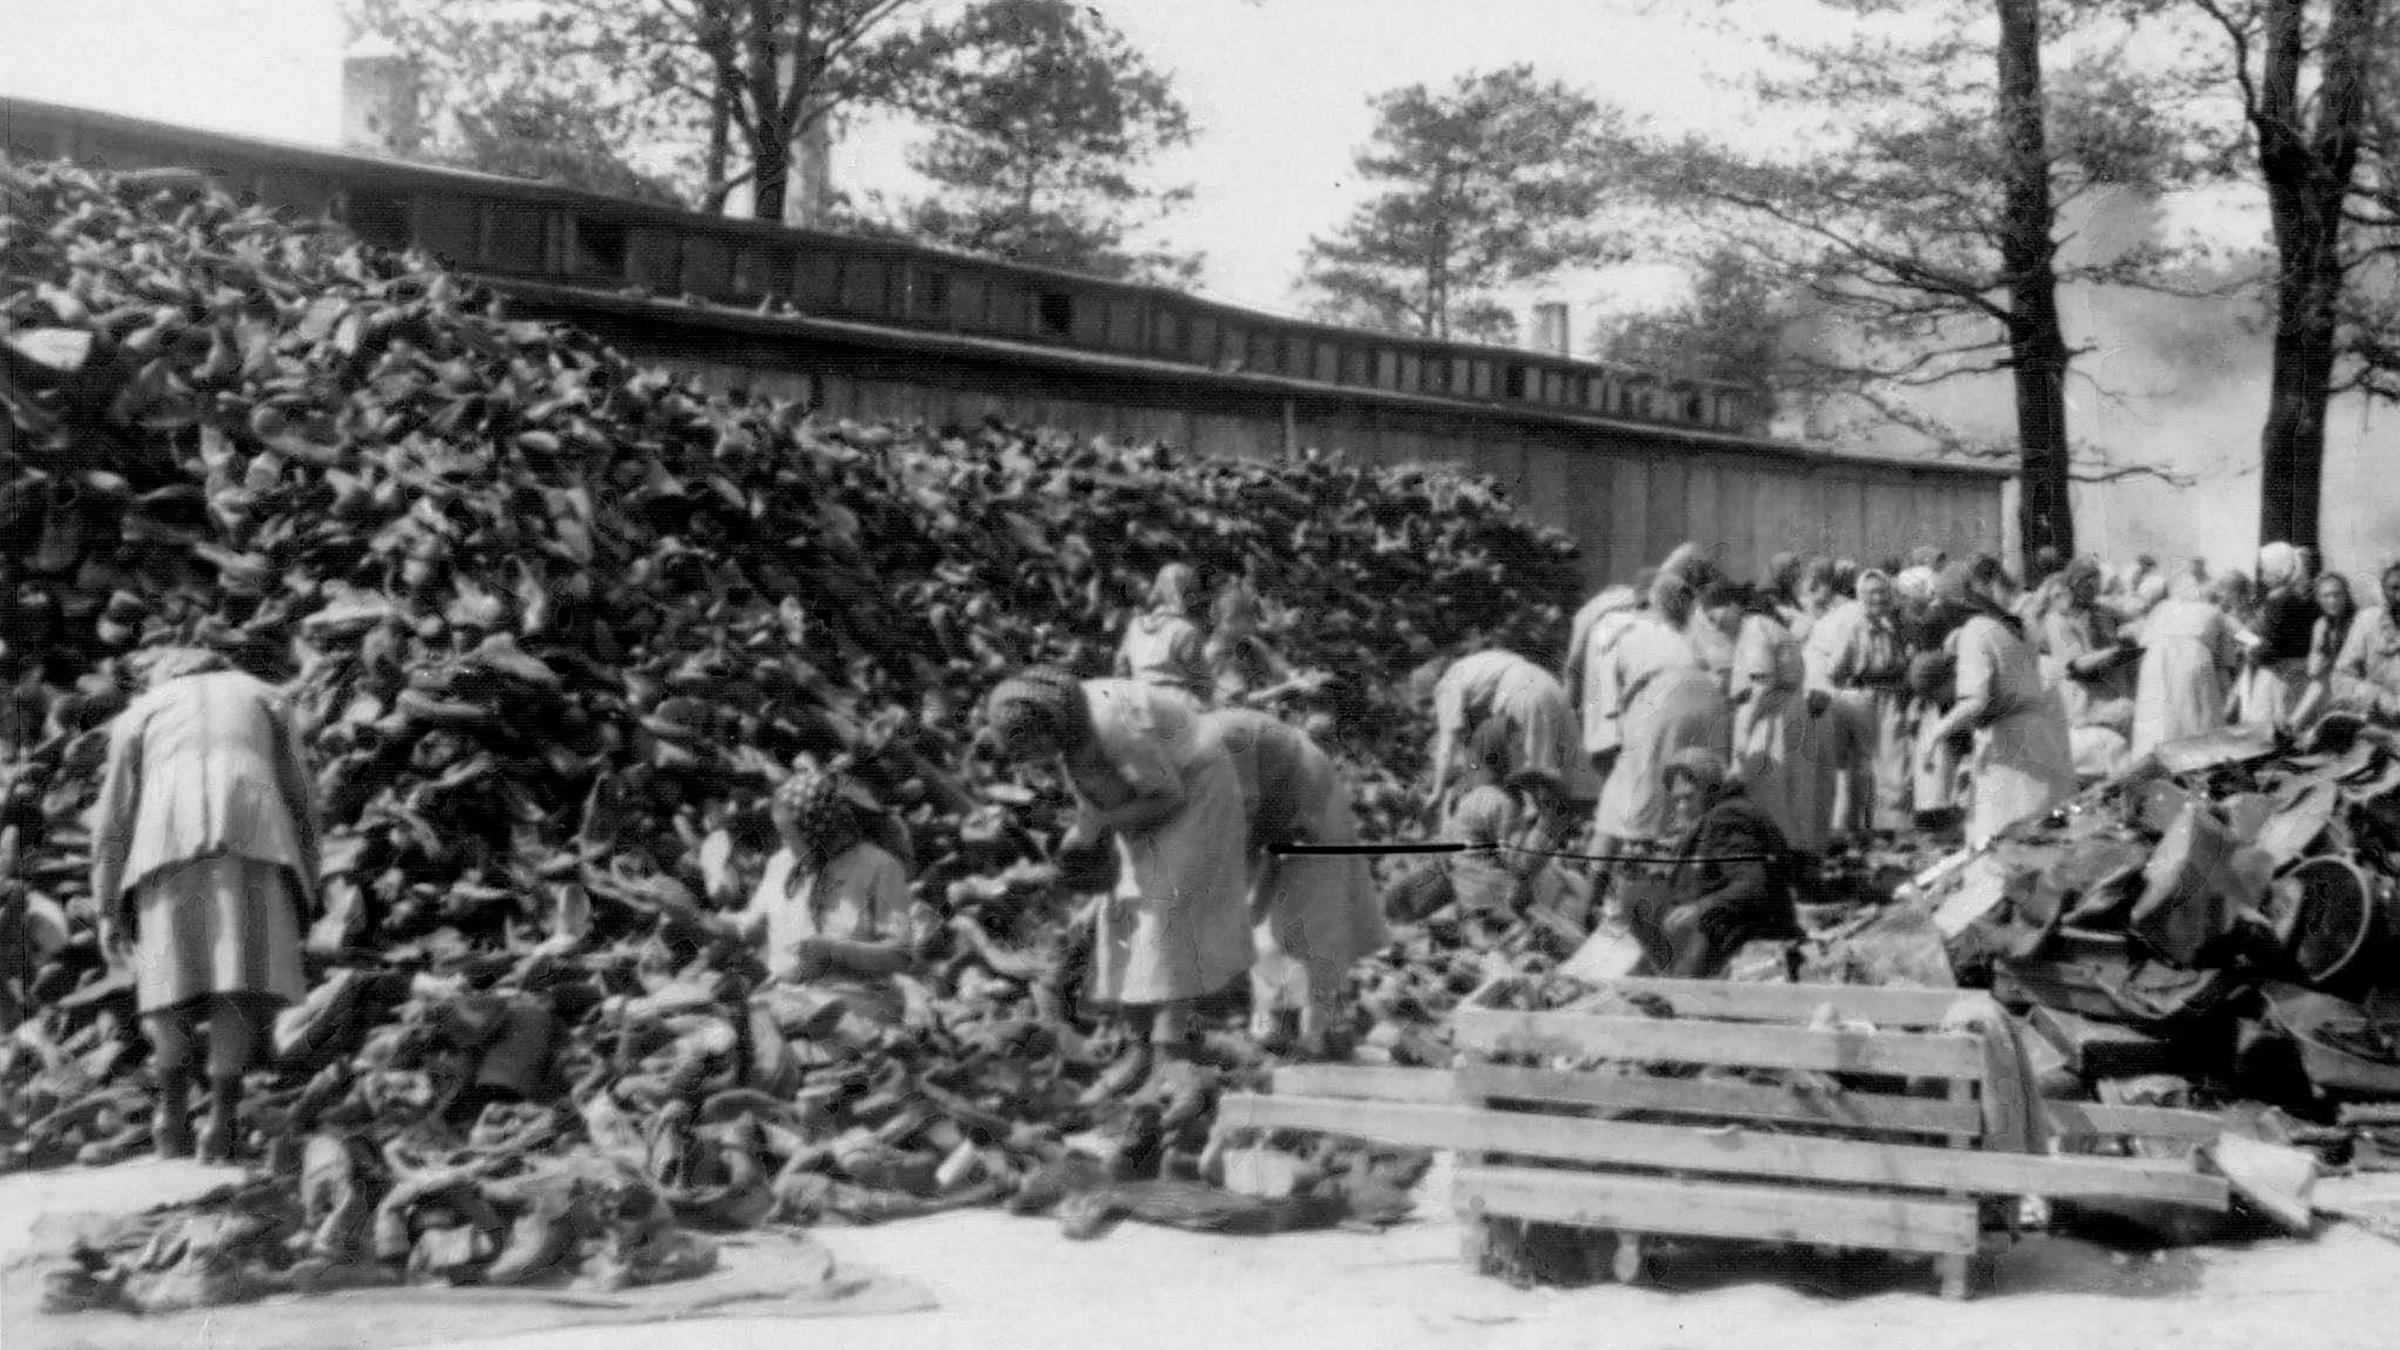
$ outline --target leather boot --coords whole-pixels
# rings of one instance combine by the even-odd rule
[[[190,1113],[190,1080],[186,1073],[161,1074],[152,1127],[152,1138],[156,1156],[162,1159],[185,1159],[193,1156],[195,1146]]]
[[[238,1121],[241,1081],[237,1076],[213,1077],[210,1083],[211,1097],[209,1113],[197,1139],[197,1151],[200,1162],[222,1165],[233,1161],[238,1139],[239,1127]]]

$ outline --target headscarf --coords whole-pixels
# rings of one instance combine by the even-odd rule
[[[1800,554],[1789,551],[1778,551],[1770,559],[1764,584],[1772,597],[1788,600],[1794,597],[1803,560]]]
[[[1650,609],[1662,617],[1679,624],[1689,617],[1694,597],[1694,589],[1686,577],[1672,570],[1663,568],[1650,587]]]
[[[1516,802],[1508,792],[1496,786],[1481,786],[1461,795],[1451,807],[1447,829],[1455,840],[1477,846],[1486,846],[1505,841],[1514,835],[1518,827]]]
[[[871,799],[846,774],[804,765],[777,787],[772,802],[772,813],[780,824],[788,820],[802,844],[810,868],[819,868],[841,855],[866,836],[865,803]]]
[[[1671,782],[1678,774],[1691,778],[1707,798],[1712,801],[1726,790],[1731,777],[1730,765],[1724,755],[1709,747],[1691,746],[1678,751],[1668,758],[1661,772],[1662,782]]]
[[[2258,579],[2261,589],[2271,589],[2289,582],[2299,576],[2300,558],[2297,548],[2281,541],[2266,544],[2260,548],[2258,556]]]
[[[1089,704],[1080,681],[1069,673],[1056,667],[1034,666],[998,684],[987,697],[985,711],[988,728],[1002,754],[1017,758],[1026,742],[1037,736],[1046,737],[1063,750],[1083,745],[1093,734]]]
[[[1148,593],[1148,601],[1153,613],[1185,614],[1188,610],[1189,598],[1198,585],[1197,573],[1190,565],[1178,562],[1163,565],[1157,574]]]
[[[1999,563],[1988,555],[1979,555],[1974,558],[1950,564],[1942,573],[1936,589],[1940,602],[1959,623],[1978,615],[1991,618],[2006,625],[2021,637],[2022,627],[2019,619],[1979,590],[1974,583],[1979,578],[1988,578],[1999,573]]]
[[[222,654],[204,647],[186,646],[169,646],[145,650],[129,659],[129,665],[141,679],[145,689],[154,689],[174,679],[230,669],[230,663]]]

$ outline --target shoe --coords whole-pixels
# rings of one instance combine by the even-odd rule
[[[1135,1043],[1077,1098],[1077,1105],[1089,1108],[1129,1093],[1151,1076],[1155,1057],[1148,1043]]]
[[[512,1224],[500,1254],[483,1275],[485,1283],[497,1286],[520,1285],[554,1270],[575,1249],[585,1226],[571,1193],[562,1189],[545,1189],[531,1196]]]

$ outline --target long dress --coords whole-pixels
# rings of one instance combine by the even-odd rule
[[[1984,700],[1992,717],[1976,731],[1968,772],[1973,791],[1964,835],[1971,846],[1988,840],[2010,823],[2042,815],[2072,796],[2076,785],[2064,711],[2056,693],[2043,683],[2034,651],[2008,624],[1988,615],[1976,615],[1960,629],[1957,685],[1961,700]]]
[[[2242,678],[2238,703],[2241,722],[2272,726],[2283,724],[2305,693],[2316,608],[2308,592],[2287,585],[2269,592],[2261,601],[2256,631],[2260,640],[2254,663]]]
[[[1134,618],[1117,652],[1116,672],[1122,678],[1183,691],[1205,704],[1215,690],[1215,675],[1206,656],[1204,638],[1196,624],[1178,614],[1151,612]]]
[[[1117,891],[1100,915],[1091,980],[1092,997],[1103,1002],[1143,1005],[1170,1002],[1211,994],[1242,975],[1253,959],[1246,909],[1246,828],[1238,773],[1219,736],[1181,692],[1128,680],[1084,681],[1096,734],[1105,755],[1137,795],[1180,785],[1184,802],[1172,816],[1145,829],[1119,831],[1121,874]]]
[[[1607,777],[1595,814],[1595,829],[1605,840],[1659,840],[1669,833],[1670,815],[1662,774],[1667,760],[1686,748],[1708,748],[1731,760],[1732,708],[1715,680],[1698,663],[1682,634],[1653,617],[1625,628],[1592,673],[1595,705],[1613,724],[1618,756]]]
[[[2213,604],[2201,599],[2170,598],[2156,605],[2142,620],[2140,635],[2144,650],[2137,686],[2131,752],[2137,760],[2163,743],[2208,732],[2224,725],[2228,677],[2240,657],[2233,623]]]
[[[1770,816],[1792,847],[1813,854],[1822,852],[1828,839],[1838,782],[1840,737],[1830,705],[1823,714],[1811,715],[1804,687],[1804,665],[1800,647],[1779,620],[1754,614],[1745,620],[1732,667],[1733,693],[1740,701],[1735,720],[1734,767],[1751,801]]]
[[[2133,710],[2129,667],[2118,666],[2096,674],[2077,674],[2073,663],[2117,644],[2116,619],[2097,608],[2073,608],[2062,605],[2047,612],[2043,624],[2047,642],[2040,664],[2058,692],[2067,715],[2075,765],[2080,777],[2105,778],[2122,768],[2127,757]]]
[[[1352,964],[1389,941],[1369,862],[1364,856],[1279,857],[1267,851],[1272,844],[1299,842],[1338,844],[1359,842],[1350,794],[1331,758],[1304,733],[1262,712],[1230,709],[1207,715],[1236,767],[1249,826],[1249,911],[1259,952],[1252,973],[1253,1013],[1284,1007],[1328,1010],[1340,1004]]]
[[[313,788],[286,702],[271,686],[239,672],[223,671],[172,679],[136,698],[110,725],[106,764],[93,816],[92,891],[101,913],[121,926],[131,921],[137,950],[136,1007],[147,1014],[210,995],[245,994],[295,1002],[307,993],[299,951],[300,910],[317,899],[320,846]]]
[[[1827,691],[1846,718],[1852,751],[1849,767],[1850,800],[1846,802],[1844,828],[1900,830],[1913,823],[1913,775],[1909,755],[1908,695],[1904,685],[1909,652],[1894,620],[1871,618],[1861,604],[1851,600],[1829,611],[1812,629],[1803,651],[1809,687]]]
[[[1489,720],[1497,722],[1510,749],[1510,770],[1543,772],[1557,780],[1570,800],[1588,801],[1597,795],[1598,783],[1587,757],[1580,752],[1581,738],[1576,716],[1556,676],[1515,653],[1495,649],[1465,656],[1446,669],[1435,686],[1434,700],[1437,737],[1458,748]]]

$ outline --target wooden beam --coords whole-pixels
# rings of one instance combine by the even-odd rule
[[[1732,982],[1641,977],[1627,977],[1608,981],[1606,987],[1621,993],[1662,998],[1684,1016],[1738,1020],[1805,1023],[1829,1006],[1838,1017],[1893,1027],[1939,1027],[1961,1001],[1988,1001],[1989,995],[1978,991],[1877,986]]]
[[[1451,1016],[1454,1041],[1460,1049],[1478,1052],[1611,1060],[1658,1061],[1846,1072],[1974,1078],[1982,1075],[1983,1060],[1978,1037],[1964,1034],[1886,1031],[1864,1032],[1794,1026],[1548,1012],[1506,1012],[1462,1007]]]
[[[2104,1137],[2115,1136],[2205,1142],[2212,1142],[2225,1132],[2224,1121],[2213,1113],[2165,1108],[2046,1100],[2043,1104],[2055,1132],[2066,1137]]]
[[[1274,1070],[1271,1081],[1275,1094],[1397,1102],[1453,1103],[1459,1100],[1457,1083],[1452,1073],[1444,1070],[1366,1065],[1289,1065]]]
[[[1818,1243],[1937,1254],[1972,1254],[1980,1244],[1976,1204],[1935,1198],[1849,1194],[1802,1188],[1502,1167],[1466,1167],[1458,1172],[1453,1193],[1463,1217],[1502,1216],[1595,1228],[1702,1236]]]
[[[2226,1182],[2170,1160],[2067,1157],[1967,1150],[1777,1133],[1728,1126],[1715,1129],[1456,1107],[1234,1094],[1220,1102],[1217,1128],[1291,1129],[1343,1134],[1404,1146],[1527,1156],[1582,1163],[1994,1195],[2141,1197],[2223,1209],[2229,1196]]]
[[[1856,1129],[1937,1134],[1980,1132],[1982,1121],[1979,1109],[1942,1100],[1857,1092],[1814,1093],[1792,1087],[1634,1075],[1571,1072],[1491,1065],[1465,1065],[1454,1071],[1462,1096],[1585,1105],[1620,1110],[1797,1123],[1838,1125]],[[1345,1096],[1356,1094],[1327,1091],[1316,1095]]]

